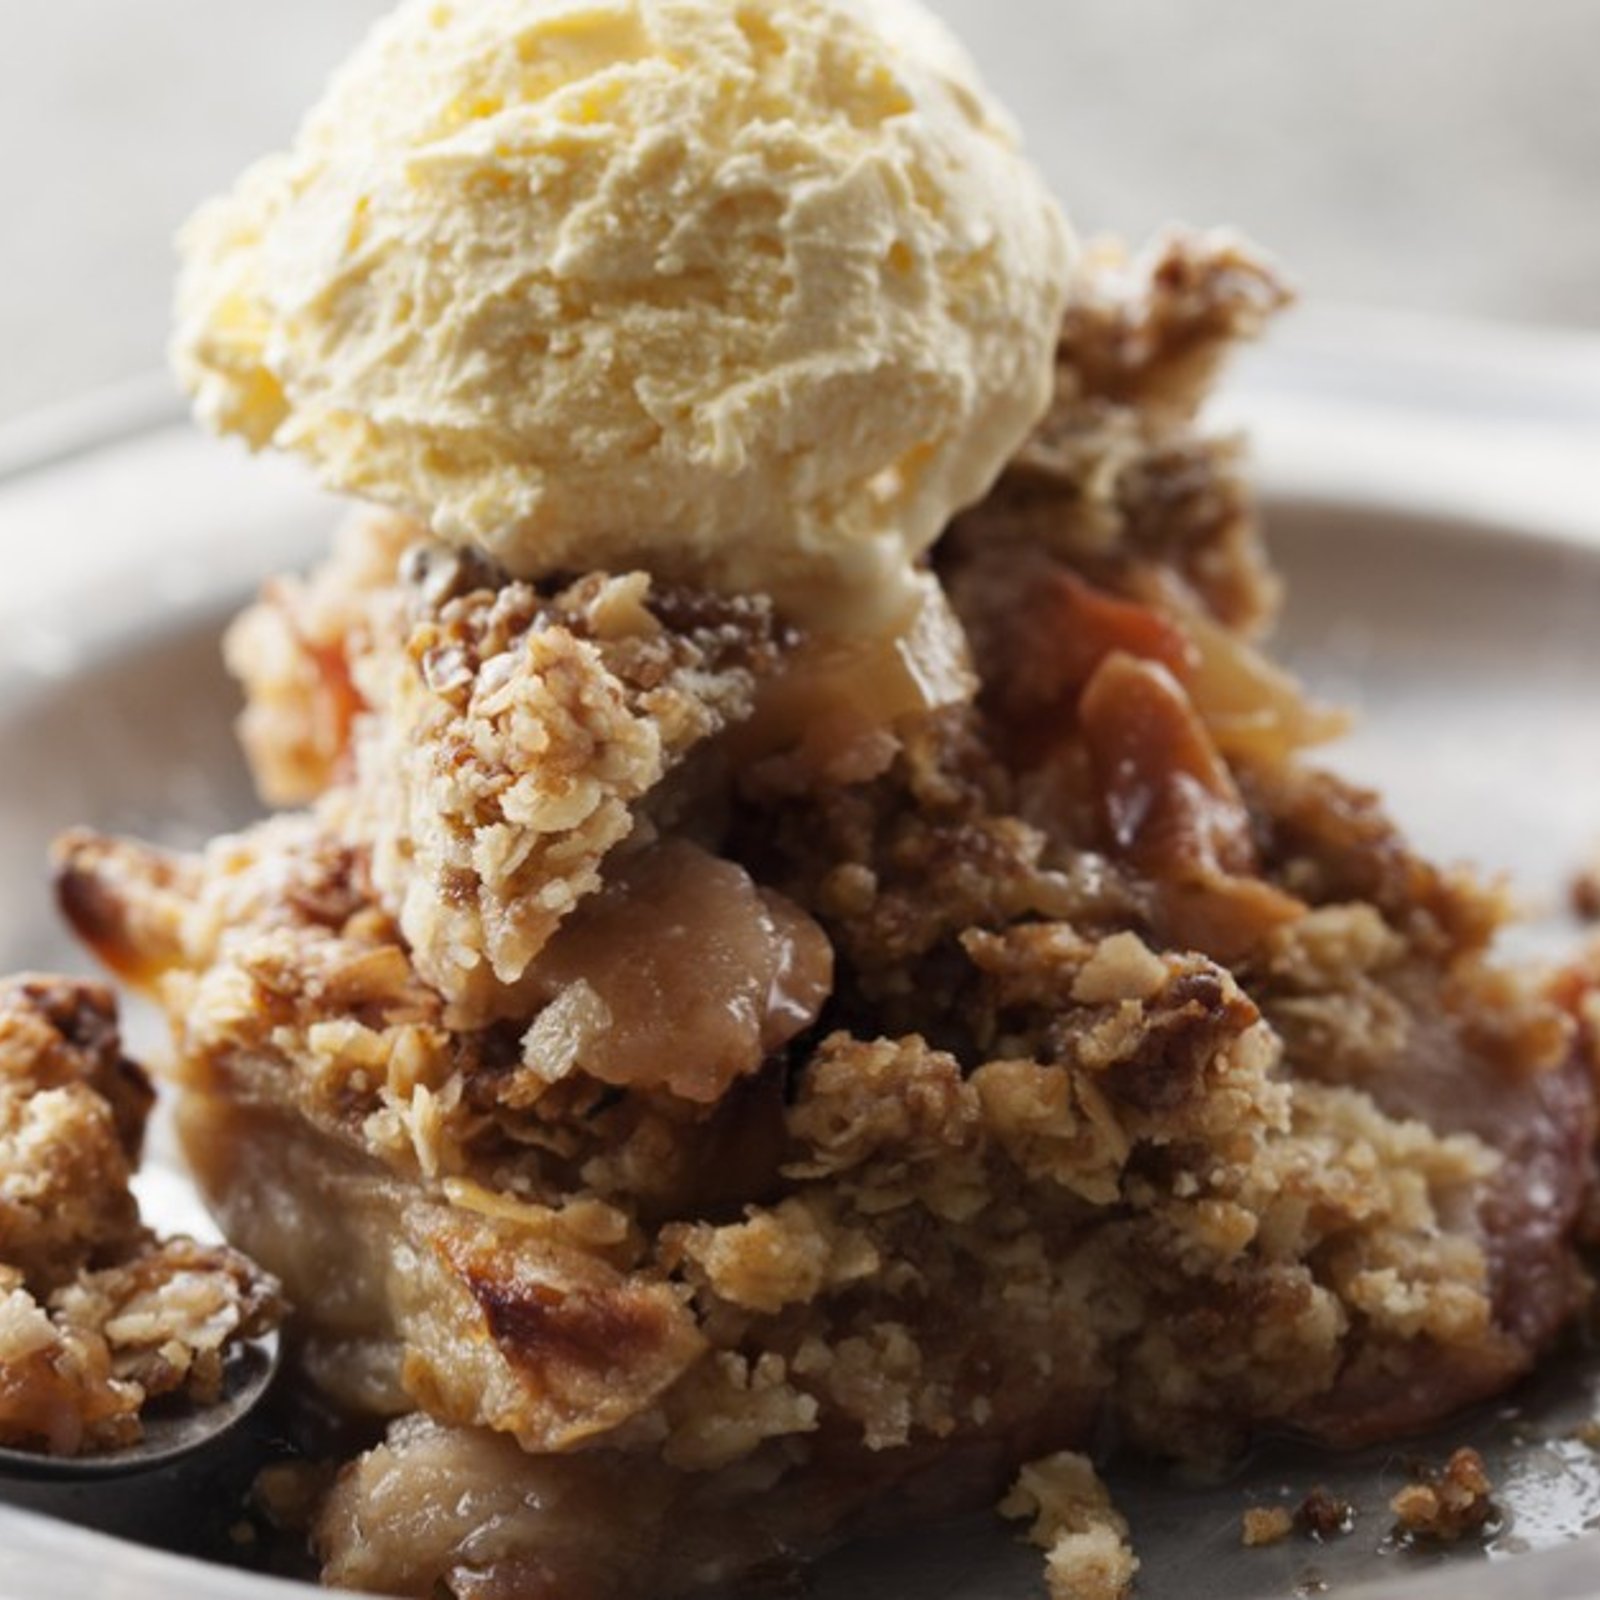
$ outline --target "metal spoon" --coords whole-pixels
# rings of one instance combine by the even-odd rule
[[[111,1480],[161,1471],[185,1461],[213,1445],[243,1422],[268,1392],[280,1364],[281,1344],[277,1333],[239,1346],[226,1358],[222,1396],[205,1406],[179,1401],[169,1406],[159,1403],[143,1416],[143,1434],[139,1442],[121,1449],[77,1456],[58,1456],[0,1447],[0,1480],[38,1484],[61,1484]]]

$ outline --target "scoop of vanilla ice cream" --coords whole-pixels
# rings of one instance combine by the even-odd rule
[[[411,511],[448,539],[482,545],[516,574],[642,566],[662,576],[772,593],[802,615],[878,612],[911,598],[913,563],[955,512],[981,497],[1046,406],[1072,248],[1067,226],[960,47],[915,0],[411,0],[377,29],[338,76],[288,152],[261,163],[185,229],[175,363],[209,425],[307,455],[330,485]]]

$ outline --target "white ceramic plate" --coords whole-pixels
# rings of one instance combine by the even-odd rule
[[[1275,549],[1291,583],[1282,647],[1321,692],[1362,710],[1363,728],[1331,758],[1345,770],[1382,784],[1401,819],[1431,852],[1510,872],[1536,919],[1519,940],[1560,950],[1578,937],[1561,913],[1565,880],[1600,837],[1600,342],[1338,315],[1307,324],[1280,349],[1252,359],[1227,411],[1255,433]],[[0,436],[0,969],[85,966],[56,927],[43,875],[43,848],[56,829],[79,822],[188,843],[256,810],[229,729],[234,699],[215,656],[218,627],[268,571],[309,559],[337,513],[284,464],[252,461],[189,432],[160,390],[142,389]],[[1600,1362],[1570,1360],[1522,1399],[1514,1417],[1496,1411],[1465,1420],[1432,1442],[1343,1462],[1268,1449],[1230,1483],[1196,1489],[1135,1473],[1116,1484],[1144,1561],[1143,1600],[1240,1600],[1325,1592],[1466,1600],[1591,1600],[1600,1593],[1600,1546],[1573,1540],[1600,1522],[1600,1458],[1570,1437],[1573,1424],[1595,1413]],[[208,1567],[0,1504],[0,1597],[74,1595],[90,1600],[283,1600],[313,1591]],[[815,1600],[1017,1600],[1039,1592],[1038,1560],[984,1518],[850,1553],[823,1567]],[[1493,1541],[1447,1558],[1387,1550],[1384,1504],[1411,1460],[1469,1440],[1485,1451],[1500,1483],[1507,1523]],[[1241,1509],[1304,1490],[1325,1481],[1362,1507],[1355,1533],[1335,1544],[1239,1549]],[[135,1013],[136,1044],[159,1048],[149,1017]],[[147,1514],[133,1500],[113,1524],[145,1526]]]

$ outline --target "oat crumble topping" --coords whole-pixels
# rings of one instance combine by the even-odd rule
[[[1454,1453],[1440,1470],[1432,1471],[1398,1491],[1390,1503],[1399,1532],[1410,1538],[1452,1544],[1482,1532],[1495,1518],[1497,1511],[1492,1498],[1493,1487],[1480,1454],[1465,1446]]]
[[[113,1000],[100,985],[43,977],[0,981],[0,1444],[69,1457],[137,1443],[146,1402],[178,1393],[202,1405],[218,1397],[228,1348],[275,1327],[282,1311],[276,1284],[236,1251],[183,1238],[159,1239],[143,1225],[130,1186],[153,1096],[143,1072],[122,1056]]]

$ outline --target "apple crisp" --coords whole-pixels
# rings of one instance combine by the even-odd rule
[[[830,642],[752,599],[727,600],[620,572],[521,580],[390,515],[360,517],[319,573],[275,586],[232,632],[229,656],[249,695],[244,738],[266,795],[305,805],[187,856],[79,832],[58,848],[61,904],[106,963],[156,995],[173,1024],[187,1150],[232,1240],[279,1277],[299,1311],[305,1374],[346,1409],[389,1422],[385,1440],[345,1468],[316,1520],[326,1579],[348,1589],[464,1600],[661,1600],[764,1573],[856,1533],[1000,1500],[1047,1551],[1052,1594],[1114,1600],[1137,1565],[1084,1451],[1105,1421],[1152,1455],[1217,1460],[1266,1427],[1351,1446],[1421,1428],[1512,1383],[1565,1328],[1589,1292],[1577,1253],[1595,1130],[1592,979],[1504,970],[1487,953],[1505,910],[1496,891],[1417,857],[1372,796],[1311,765],[1304,752],[1340,729],[1260,648],[1277,597],[1234,442],[1207,433],[1198,412],[1222,357],[1286,300],[1274,273],[1232,240],[1177,235],[1140,262],[1094,256],[1067,312],[1054,409],[991,495],[937,546],[918,623],[895,642]]]

